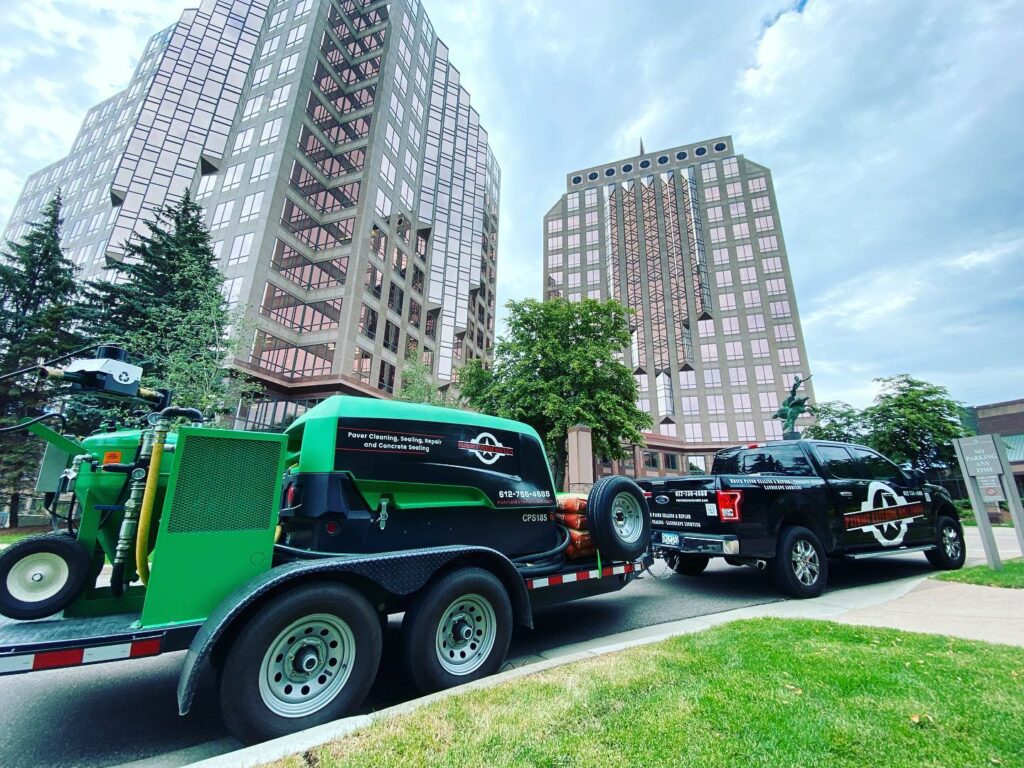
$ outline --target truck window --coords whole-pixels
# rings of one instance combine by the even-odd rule
[[[815,446],[829,476],[836,479],[862,479],[864,471],[855,460],[848,449],[842,446],[819,445]]]
[[[722,463],[716,458],[715,471],[734,474],[754,474],[796,476],[810,476],[814,474],[808,460],[797,446],[769,446],[762,448],[742,450],[731,456],[722,457]]]
[[[861,448],[851,448],[852,452],[862,465],[862,470],[865,474],[865,478],[903,484],[907,482],[905,475],[895,464],[875,452]]]

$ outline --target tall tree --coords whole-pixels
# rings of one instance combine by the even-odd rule
[[[912,377],[908,373],[877,379],[882,388],[873,405],[864,410],[864,418],[870,434],[870,445],[897,462],[906,462],[915,468],[924,469],[937,465],[951,465],[955,463],[952,440],[969,434],[961,420],[963,406],[950,397],[947,389]]]
[[[507,334],[495,346],[493,367],[489,369],[475,359],[461,369],[459,379],[460,394],[472,407],[488,413],[525,422],[536,428],[554,459],[556,482],[560,487],[566,466],[568,429],[580,423],[591,427],[594,454],[608,458],[626,458],[623,443],[643,443],[641,431],[651,425],[651,416],[637,407],[638,389],[631,371],[618,359],[618,353],[630,343],[628,310],[615,301],[601,302],[589,298],[576,303],[561,299],[542,302],[531,299],[509,302]]]
[[[868,429],[863,412],[851,405],[841,401],[829,401],[810,406],[809,410],[816,418],[815,424],[805,428],[803,434],[804,438],[858,443],[866,441]]]
[[[416,352],[412,352],[405,360],[401,376],[401,385],[398,395],[398,399],[408,402],[420,403],[431,405],[448,405],[448,394],[440,392],[433,378],[430,367],[418,359]]]
[[[198,408],[206,413],[226,414],[253,388],[246,376],[225,370],[230,356],[238,352],[245,332],[239,326],[240,317],[231,313],[223,293],[224,282],[199,205],[187,194],[180,200],[159,210],[148,225],[148,233],[129,241],[126,259],[113,265],[118,277],[113,281],[96,281],[89,285],[89,330],[94,338],[118,342],[142,359],[149,384],[174,389],[176,405]]]
[[[41,219],[33,224],[21,242],[8,242],[0,257],[0,373],[7,373],[33,365],[40,359],[57,357],[83,345],[75,329],[80,310],[73,263],[65,255],[60,244],[62,221],[62,198],[59,189],[44,207]],[[30,486],[37,470],[43,446],[39,440],[26,440],[24,433],[0,434],[0,487],[17,492]],[[38,414],[54,392],[54,386],[32,374],[0,380],[0,424],[8,427],[26,416]]]

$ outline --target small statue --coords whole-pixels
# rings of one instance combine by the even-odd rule
[[[783,431],[784,437],[795,434],[795,420],[807,410],[808,397],[797,397],[798,388],[812,377],[810,375],[803,379],[799,376],[795,377],[789,395],[783,402],[772,418],[782,419],[784,423]]]

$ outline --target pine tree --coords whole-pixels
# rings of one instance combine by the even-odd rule
[[[76,329],[81,310],[75,279],[76,268],[63,252],[60,243],[62,220],[62,198],[59,189],[42,210],[42,219],[32,224],[27,235],[19,242],[8,242],[0,257],[0,374],[31,366],[41,359],[54,358],[81,346],[83,342]],[[26,438],[23,432],[0,434],[0,488],[12,492],[27,490],[33,484],[43,449],[42,442]],[[55,387],[31,373],[0,381],[0,424],[9,426],[28,416],[37,415],[54,394]]]
[[[89,331],[92,339],[117,342],[141,359],[149,385],[174,389],[176,405],[198,408],[206,413],[226,413],[253,389],[247,378],[225,370],[228,358],[237,351],[241,333],[223,295],[224,277],[218,268],[209,233],[202,220],[202,209],[187,193],[179,202],[160,209],[148,226],[148,233],[130,240],[125,260],[111,265],[118,277],[110,282],[95,281],[89,285]]]

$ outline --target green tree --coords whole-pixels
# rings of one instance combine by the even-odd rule
[[[591,427],[594,454],[619,460],[627,455],[622,443],[643,443],[642,430],[651,426],[651,417],[636,406],[638,394],[635,378],[616,355],[630,343],[628,310],[615,301],[601,302],[588,298],[576,303],[561,299],[542,302],[529,299],[509,302],[508,331],[495,347],[493,367],[488,369],[478,360],[471,361],[460,370],[459,384],[462,397],[476,410],[524,422],[537,429],[554,459],[557,486],[561,486],[567,459],[567,433],[573,425],[584,424]]]
[[[417,354],[413,351],[404,362],[401,377],[401,385],[397,399],[409,402],[432,405],[448,405],[448,394],[440,392],[433,378],[431,368],[419,360]]]
[[[176,405],[198,408],[206,414],[226,414],[255,389],[248,376],[225,369],[231,356],[240,352],[248,335],[240,326],[241,313],[231,314],[223,294],[224,277],[218,268],[209,233],[202,220],[202,210],[187,193],[179,202],[161,208],[147,225],[148,232],[128,242],[126,259],[112,265],[118,274],[116,281],[96,281],[89,285],[89,329],[93,338],[116,341],[142,359],[148,385],[174,389]]]
[[[946,388],[913,378],[908,373],[877,379],[882,389],[872,405],[863,414],[869,433],[869,444],[876,449],[898,463],[907,462],[914,468],[925,469],[932,466],[955,464],[952,440],[969,434],[961,422],[962,405],[951,398]]]
[[[0,373],[8,373],[66,353],[84,344],[75,329],[80,310],[75,279],[75,267],[62,250],[60,243],[62,220],[62,198],[59,189],[43,208],[41,219],[33,224],[21,242],[8,242],[0,257]],[[54,395],[56,386],[31,374],[0,380],[0,425],[9,426],[25,417],[38,414]],[[41,441],[26,438],[23,432],[0,434],[0,487],[17,492],[33,484],[43,447]]]
[[[831,440],[843,442],[863,443],[867,438],[867,425],[862,411],[847,403],[840,401],[829,401],[810,406],[808,410],[816,417],[816,423],[803,430],[803,437],[810,439]]]

